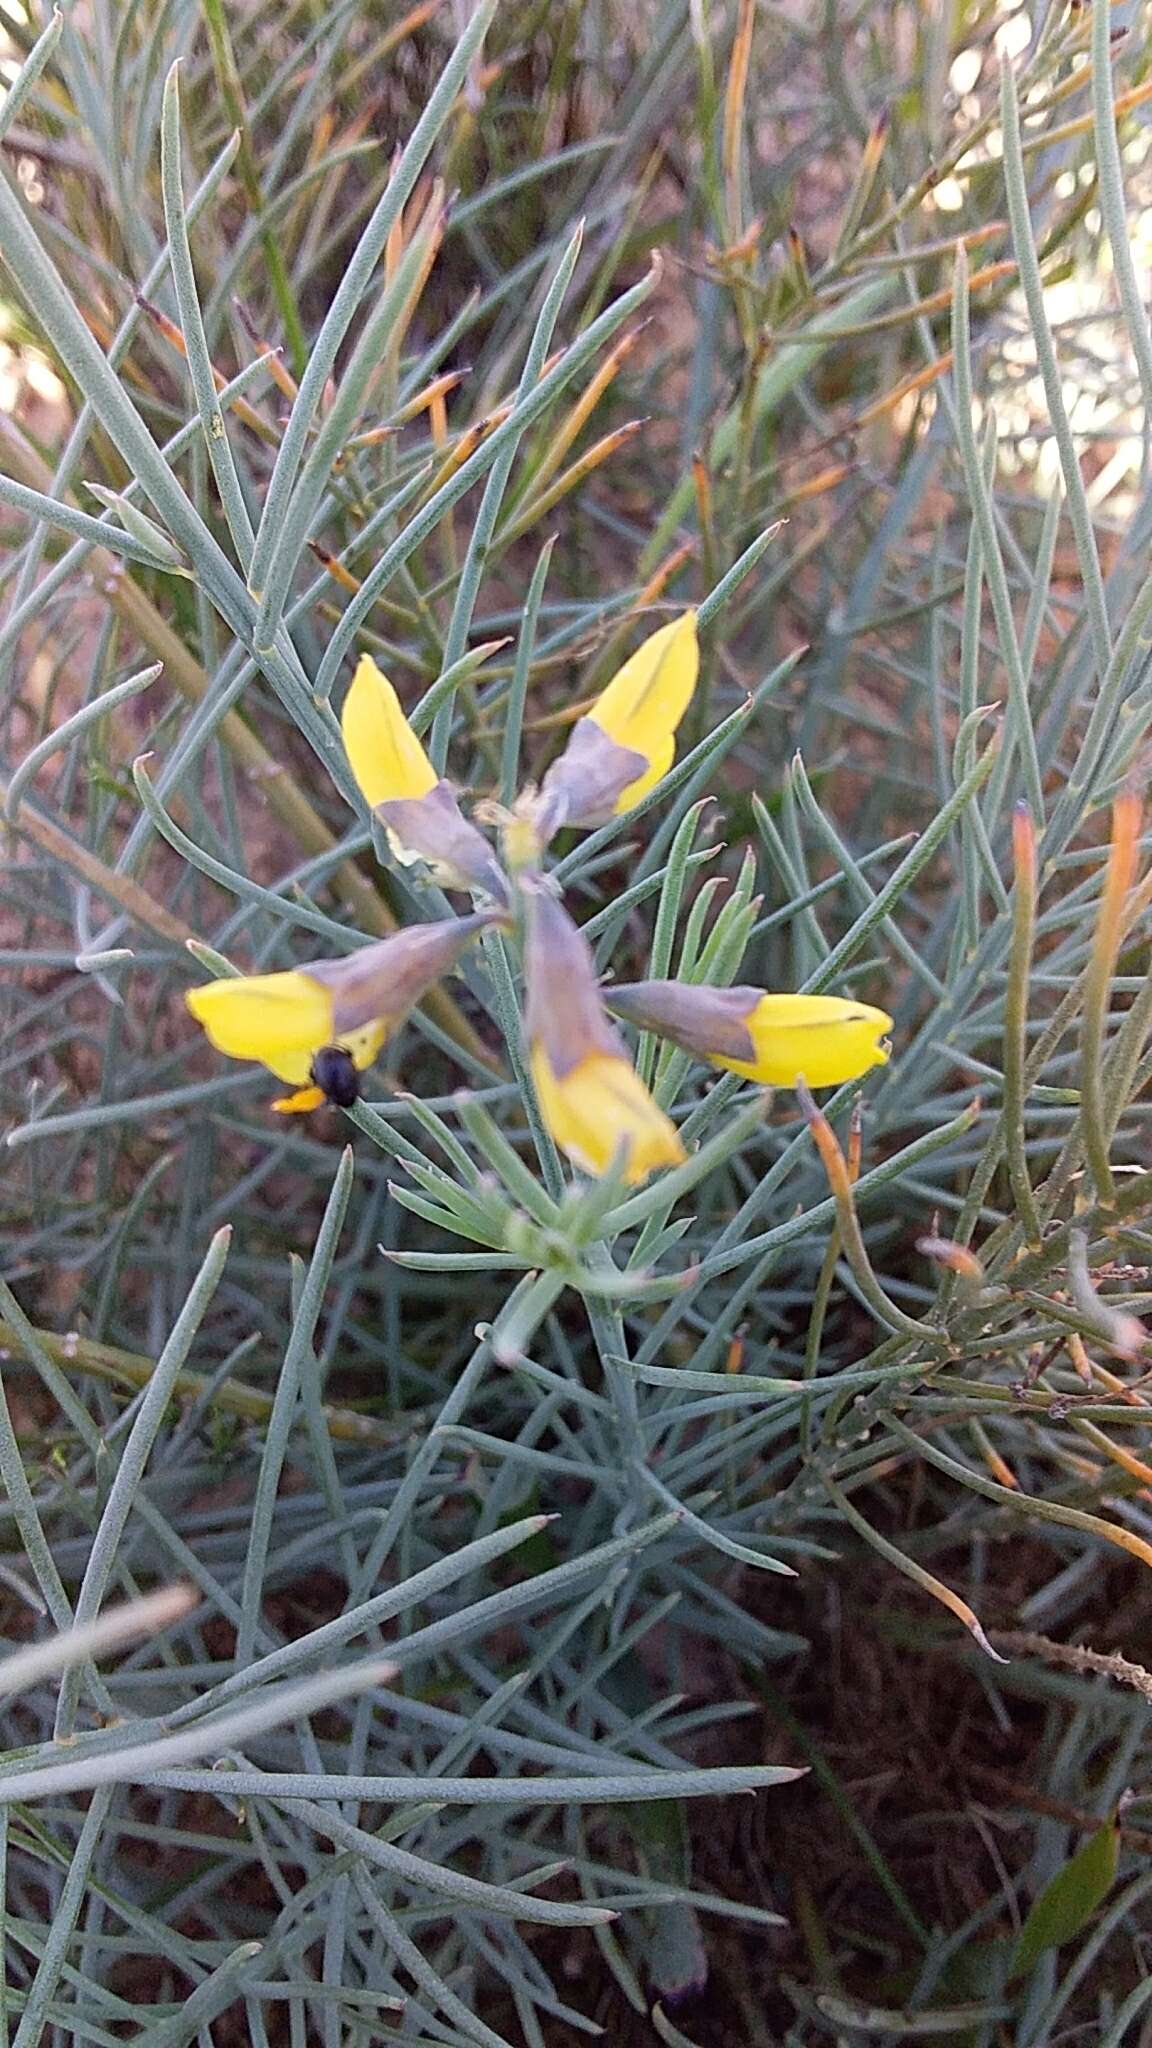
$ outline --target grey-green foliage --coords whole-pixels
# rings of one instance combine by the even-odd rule
[[[10,2036],[189,2041],[234,2007],[251,2037],[535,2043],[576,2038],[589,2022],[532,1929],[572,1927],[636,2011],[693,1968],[702,1926],[774,1919],[694,1877],[686,1830],[673,1852],[642,1806],[777,1784],[800,1754],[782,1710],[756,1765],[741,1720],[806,1651],[786,1579],[844,1571],[857,1543],[978,1629],[987,1539],[1026,1531],[1041,1557],[1019,1625],[1091,1631],[1101,1559],[1152,1543],[1139,1472],[1115,1463],[1142,1411],[1076,1376],[1074,1337],[1123,1374],[1123,1316],[1144,1306],[1149,904],[1137,889],[1115,949],[1102,925],[1108,810],[1147,743],[1148,500],[1134,471],[1122,522],[1090,498],[1061,379],[1108,390],[1125,431],[1139,435],[1146,352],[1105,63],[1109,14],[1048,20],[999,91],[985,19],[896,39],[885,0],[858,9],[845,65],[836,8],[755,41],[752,98],[790,118],[804,79],[807,140],[773,158],[749,121],[734,176],[720,138],[734,8],[478,8],[453,56],[446,23],[352,7],[95,4],[44,28],[6,113],[47,140],[44,199],[0,188],[14,322],[67,373],[75,423],[52,449],[0,421],[0,494],[18,537],[5,571],[3,760],[15,840],[4,873],[5,1399],[0,1405],[7,1633],[14,1644],[77,1624],[54,1666],[23,1675],[1,1773]],[[684,535],[695,545],[651,607],[700,602],[705,677],[677,768],[643,808],[562,851],[556,869],[609,969],[860,994],[894,1012],[894,1062],[868,1083],[856,1209],[835,1193],[792,1097],[766,1104],[651,1043],[637,1057],[690,1144],[687,1164],[641,1188],[571,1186],[519,1085],[514,945],[486,943],[453,1010],[426,1011],[394,1044],[342,1161],[329,1127],[274,1122],[264,1074],[207,1058],[177,999],[206,966],[282,967],[444,904],[374,858],[328,701],[355,645],[372,646],[461,782],[504,798],[548,760],[550,714],[607,678],[649,575]],[[792,1956],[796,2040],[938,2030],[959,2006],[973,2039],[1053,2042],[1071,2015],[1120,2034],[1106,1967],[1147,1900],[1136,1878],[1077,1949],[1014,1982],[1011,1941],[983,1946],[1001,1895],[936,1937],[875,1852],[915,1958],[869,2021],[847,1952]],[[987,1693],[1045,1702],[1051,1797],[1103,1816],[1141,1767],[1144,1705],[1079,1675],[985,1665]],[[621,483],[593,474],[526,543],[506,539],[572,406],[613,344],[650,310],[675,315],[667,347],[639,343],[588,432],[653,413]],[[808,166],[857,155],[900,49],[907,97],[873,184],[857,183],[803,278],[778,252]],[[1075,196],[1096,156],[1120,299],[1103,370],[1076,323],[1049,325],[1042,285],[1059,261],[1088,277],[1098,252]],[[969,181],[964,231],[1006,218],[1024,291],[969,290],[922,198],[957,165]],[[791,496],[854,410],[953,346],[955,365],[896,427],[868,428],[812,515]],[[1031,331],[1068,505],[1046,504],[996,447],[997,417],[1037,403],[1018,344]],[[98,1610],[174,1582],[198,1598],[102,1674]],[[289,401],[267,350],[284,337],[260,253],[275,233],[309,360]],[[1022,1913],[1076,1845],[1067,1824],[1045,1819],[1008,1873]],[[1041,150],[1036,123],[1089,109],[1088,87],[1036,114],[1091,41],[1095,127]],[[470,365],[437,448],[423,418],[376,437],[441,370]],[[971,33],[985,56],[979,115],[953,107],[939,84]],[[463,192],[413,311],[430,218],[426,165]],[[1012,807],[1026,796],[1037,835],[1037,902],[1012,866]],[[232,41],[241,135],[204,19]],[[981,1268],[929,1261],[920,1236],[971,1246]],[[761,218],[748,259],[707,257]],[[310,540],[341,559],[356,595],[318,568]],[[960,162],[995,125],[1005,162]],[[188,367],[133,287],[181,327]],[[845,1148],[853,1088],[824,1105]],[[910,1526],[904,1482],[919,1466],[924,1505]],[[408,144],[390,181],[379,133]]]

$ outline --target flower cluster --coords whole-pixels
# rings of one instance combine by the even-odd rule
[[[547,847],[561,827],[592,829],[628,812],[658,784],[674,761],[677,730],[693,696],[699,663],[695,612],[688,611],[648,637],[575,724],[566,747],[537,789],[524,791],[507,825],[507,845],[516,849],[514,880],[447,780],[439,777],[390,684],[370,655],[361,657],[343,706],[341,730],[352,774],[398,863],[421,865],[442,887],[467,892],[478,906],[472,914],[409,927],[345,956],[278,973],[222,978],[189,991],[187,1005],[219,1052],[261,1062],[294,1090],[272,1106],[290,1112],[311,1110],[327,1100],[349,1108],[359,1095],[360,1079],[391,1035],[482,932],[497,927],[523,930],[525,1053],[541,1116],[556,1143],[577,1167],[596,1176],[615,1166],[630,1185],[685,1157],[680,1135],[637,1073],[613,1016],[661,1036],[703,1060],[765,1086],[827,1087],[857,1078],[887,1058],[888,1015],[864,1004],[836,997],[769,993],[752,985],[718,989],[663,980],[602,987],[590,948],[543,868]]]

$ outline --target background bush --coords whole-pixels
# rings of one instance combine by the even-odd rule
[[[159,1585],[190,1584],[199,1600],[98,1669],[82,1636],[49,1669],[12,1665],[3,1803],[10,2038],[429,2042],[739,2041],[1136,2039],[1149,2011],[1145,1781],[1150,1464],[1144,1463],[1149,911],[1140,798],[1149,714],[1145,55],[1136,8],[550,4],[489,7],[93,1],[53,17],[1,0],[11,85],[4,111],[4,751],[10,833],[3,873],[5,1635],[15,1651]],[[348,947],[438,903],[375,856],[326,701],[352,645],[373,650],[462,783],[507,800],[642,630],[701,599],[705,670],[676,771],[645,814],[559,848],[569,898],[611,970],[855,993],[895,1013],[893,1065],[827,1105],[822,1155],[789,1094],[760,1116],[694,1064],[639,1052],[708,1171],[572,1207],[526,1121],[507,959],[492,947],[387,1049],[377,1101],[297,1127],[267,1114],[267,1076],[209,1055],[178,999],[214,956],[265,969]]]

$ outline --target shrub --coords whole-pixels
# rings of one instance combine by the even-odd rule
[[[1143,1456],[1150,909],[1141,790],[1149,711],[1142,429],[1152,377],[1124,180],[1143,178],[1143,56],[1117,98],[1107,5],[1048,20],[829,4],[817,25],[737,8],[478,7],[453,43],[448,9],[204,3],[26,19],[14,6],[0,229],[17,406],[0,420],[7,528],[4,1081],[9,1153],[0,1432],[11,1729],[3,1778],[10,2011],[19,2048],[43,2036],[562,2043],[592,2028],[669,2042],[937,2035],[1043,2044],[1077,2024],[1116,2044],[1149,2002],[1139,1931],[1148,1835],[1118,1811],[1140,1772],[1150,1678],[1135,1658],[1152,1554]],[[286,975],[326,1028],[243,1041],[302,1089],[323,1039],[369,1030],[344,1106],[278,1118],[260,1067],[222,1065],[182,998],[236,974]],[[758,991],[836,997],[892,1019],[891,1063],[808,1094],[737,1071]],[[329,1003],[360,948],[461,912],[460,882],[498,911],[438,985],[386,979],[356,1023]],[[701,674],[656,738],[603,707],[625,658],[695,616]],[[651,1150],[622,1150],[600,1093],[548,1095],[567,1075],[542,1013],[610,1063]],[[366,783],[345,705],[350,657],[368,655],[380,738],[407,764],[395,785]],[[644,771],[591,802],[587,752],[605,742]],[[555,891],[583,933],[623,1027],[600,1009]],[[524,906],[537,961],[524,1039]]]

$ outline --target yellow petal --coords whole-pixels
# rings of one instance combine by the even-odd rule
[[[606,1054],[591,1054],[562,1078],[557,1076],[541,1047],[533,1044],[529,1059],[541,1114],[556,1143],[577,1166],[595,1176],[606,1172],[622,1146],[626,1150],[625,1177],[629,1184],[639,1183],[658,1167],[680,1163],[686,1155],[675,1127],[659,1108],[627,1059]]]
[[[308,1086],[294,1092],[289,1096],[274,1099],[270,1106],[276,1112],[283,1114],[301,1114],[310,1112],[322,1106],[325,1100],[324,1092],[315,1086]]]
[[[263,1063],[276,1078],[299,1088],[311,1085],[311,1069],[315,1048],[311,1047],[298,1053],[281,1053],[263,1058]]]
[[[364,1071],[373,1063],[389,1034],[391,1019],[380,1018],[354,1031],[343,1033],[336,1042],[348,1051],[358,1071]]]
[[[637,804],[663,777],[671,766],[675,755],[675,736],[670,734],[665,741],[654,749],[649,759],[649,766],[645,773],[626,787],[617,800],[614,813],[619,816],[624,814]]]
[[[260,1061],[292,1083],[305,1081],[311,1052],[333,1039],[333,1000],[331,990],[305,973],[294,970],[266,975],[225,978],[188,990],[185,1001],[216,1049],[230,1057]]]
[[[425,797],[438,780],[422,744],[406,719],[393,686],[369,655],[360,659],[344,703],[341,719],[343,739],[353,775],[370,809],[388,800]]]
[[[889,1050],[881,1041],[892,1026],[892,1019],[879,1009],[841,998],[783,994],[762,996],[746,1020],[757,1053],[752,1062],[718,1058],[713,1062],[765,1085],[791,1087],[802,1077],[811,1089],[832,1086],[858,1078],[874,1066],[886,1064]]]
[[[587,715],[613,740],[653,761],[673,736],[691,700],[698,674],[698,646],[695,611],[689,611],[651,635],[619,670]]]

